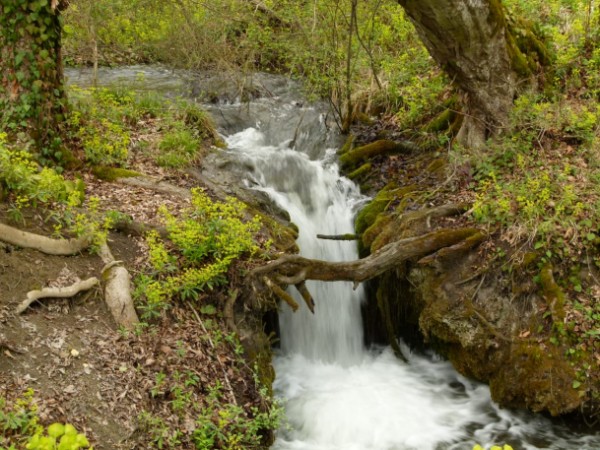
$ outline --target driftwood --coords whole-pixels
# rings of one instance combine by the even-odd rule
[[[102,275],[106,282],[104,291],[105,301],[111,312],[116,323],[126,329],[132,330],[139,321],[138,317],[133,305],[133,301],[131,295],[129,272],[124,267],[120,266],[120,262],[115,260],[106,242],[100,248],[100,256],[105,264]]]
[[[390,243],[363,259],[346,262],[331,262],[307,258],[297,255],[286,255],[266,265],[255,268],[251,273],[255,281],[261,282],[276,295],[290,305],[294,311],[299,305],[279,285],[295,285],[301,293],[307,289],[301,284],[307,280],[334,281],[354,281],[355,287],[360,283],[373,278],[396,266],[403,261],[427,255],[446,247],[452,246],[481,233],[478,229],[468,228],[463,228],[452,230],[444,229],[418,236],[400,240]],[[305,297],[306,291],[302,296],[311,310],[314,304],[311,296]]]
[[[80,292],[88,290],[98,284],[99,280],[95,277],[92,277],[85,280],[79,281],[69,286],[63,287],[47,287],[40,290],[33,290],[28,292],[25,300],[20,303],[15,310],[15,314],[21,314],[35,301],[44,298],[69,298],[75,296]]]
[[[19,247],[26,248],[31,248],[42,252],[46,254],[60,256],[69,256],[79,253],[84,250],[90,245],[91,241],[90,237],[83,237],[76,239],[54,239],[20,230],[1,223],[0,224],[0,240]]]

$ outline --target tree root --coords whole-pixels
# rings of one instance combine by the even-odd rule
[[[295,312],[298,305],[289,294],[282,289],[278,284],[291,285],[298,285],[307,280],[332,281],[353,281],[356,287],[359,283],[374,278],[404,261],[429,254],[445,247],[453,246],[474,236],[479,236],[475,241],[480,242],[481,231],[473,228],[463,228],[459,229],[445,229],[436,231],[419,236],[400,240],[390,243],[363,259],[347,262],[330,262],[305,258],[298,255],[286,255],[266,265],[255,268],[251,274],[255,281],[261,282],[278,297],[290,305]],[[310,294],[306,297],[306,287],[302,285],[299,289],[311,311],[314,303]]]
[[[69,298],[75,296],[80,292],[88,290],[98,284],[99,280],[95,277],[91,277],[86,280],[80,281],[66,287],[47,287],[40,290],[33,290],[28,292],[25,300],[20,303],[15,310],[15,314],[21,314],[35,301],[44,298]]]
[[[139,321],[133,305],[130,289],[130,279],[128,271],[123,267],[119,266],[112,255],[106,243],[100,247],[100,255],[105,265],[102,275],[106,282],[105,289],[105,300],[117,324],[127,329],[132,329]],[[61,256],[69,256],[80,252],[89,247],[91,240],[90,236],[70,240],[49,238],[39,235],[19,230],[4,224],[0,223],[0,239],[14,245],[26,248],[32,248],[50,255]],[[17,313],[21,313],[35,300],[47,297],[71,297],[81,291],[86,290],[98,282],[97,278],[92,278],[65,288],[46,288],[29,292],[26,299],[17,308]]]
[[[106,242],[100,248],[100,256],[105,265],[101,275],[106,282],[104,291],[105,301],[116,323],[120,326],[131,331],[139,321],[133,303],[131,295],[130,280],[129,272],[115,260]]]
[[[115,181],[119,183],[137,187],[140,187],[162,193],[178,196],[185,199],[191,199],[191,194],[189,190],[184,188],[161,181],[157,178],[146,176],[141,177],[137,177],[117,178]]]
[[[0,240],[19,247],[30,248],[40,251],[46,254],[58,256],[70,256],[81,252],[87,248],[91,242],[91,238],[87,236],[75,239],[54,239],[39,235],[20,230],[1,223],[0,224]]]

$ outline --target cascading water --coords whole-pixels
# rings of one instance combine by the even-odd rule
[[[274,360],[277,377],[274,385],[277,395],[284,399],[288,425],[281,430],[274,446],[278,450],[367,450],[450,449],[471,450],[474,444],[511,443],[514,448],[579,449],[600,448],[600,437],[576,436],[543,418],[500,410],[492,403],[487,386],[472,382],[457,374],[449,364],[433,356],[409,355],[408,365],[398,361],[390,349],[365,349],[363,343],[360,304],[363,294],[362,287],[354,290],[350,282],[331,283],[309,282],[308,287],[317,302],[314,316],[305,306],[295,313],[284,304],[280,313],[281,348]],[[266,193],[288,213],[300,230],[298,242],[302,255],[312,258],[340,261],[358,258],[354,243],[318,240],[316,234],[336,235],[353,232],[353,216],[363,199],[354,184],[339,175],[334,150],[321,148],[320,153],[306,132],[301,143],[294,140],[290,117],[290,102],[284,103],[281,109],[275,108],[276,102],[270,101],[268,127],[262,119],[258,125],[230,135],[227,139],[229,150],[251,171],[248,175],[249,185]],[[321,138],[327,131],[313,114],[320,127],[306,123]],[[296,107],[295,115],[304,115],[306,111]],[[300,297],[293,291],[300,305],[304,306]],[[297,143],[293,149],[288,147],[293,140]],[[274,139],[270,131],[276,132],[279,139]]]
[[[277,377],[274,390],[284,400],[289,426],[281,430],[274,446],[278,450],[302,449],[307,450],[471,450],[475,442],[487,447],[492,444],[509,443],[515,449],[600,450],[600,435],[596,432],[578,433],[541,416],[499,409],[491,400],[487,386],[467,380],[456,373],[450,365],[432,355],[412,355],[405,349],[409,362],[404,364],[396,359],[390,349],[365,349],[363,345],[360,312],[362,289],[353,290],[351,283],[307,283],[317,303],[314,316],[304,308],[294,314],[283,304],[280,318],[281,348],[274,361]],[[268,95],[247,104],[230,104],[206,105],[217,121],[229,144],[228,157],[239,162],[249,187],[266,192],[289,213],[300,229],[299,245],[302,254],[308,257],[341,261],[356,258],[353,243],[317,240],[315,234],[341,234],[353,231],[352,218],[362,199],[356,187],[338,174],[334,152],[326,149],[338,144],[328,129],[324,114],[316,108],[303,107],[296,86],[281,77],[259,76],[256,81]],[[185,91],[185,82],[164,69],[140,68],[101,70],[99,83],[129,78],[131,73],[144,72],[146,80],[162,91]],[[82,83],[82,75],[72,71],[70,76]]]

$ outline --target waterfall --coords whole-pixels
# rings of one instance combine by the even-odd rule
[[[275,393],[284,399],[288,423],[279,433],[274,449],[281,450],[469,450],[477,443],[486,446],[508,443],[515,449],[598,449],[598,438],[591,435],[577,436],[539,416],[501,410],[491,401],[488,387],[464,378],[455,372],[451,365],[433,355],[410,355],[408,364],[398,361],[389,348],[370,349],[364,348],[360,312],[363,290],[347,282],[307,282],[308,287],[316,301],[315,314],[311,314],[295,290],[300,309],[295,313],[284,303],[280,311],[281,348],[273,361],[276,372]],[[353,232],[353,217],[363,198],[355,185],[339,175],[334,150],[324,148],[318,153],[309,133],[302,136],[307,147],[290,148],[289,119],[284,113],[279,126],[270,122],[266,128],[263,122],[227,137],[229,149],[248,171],[247,185],[266,193],[288,213],[300,229],[298,242],[302,256],[340,262],[357,258],[354,242],[318,240],[316,234],[341,234]],[[264,131],[277,131],[280,142]]]

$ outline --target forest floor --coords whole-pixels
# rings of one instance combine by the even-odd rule
[[[94,276],[101,278],[102,261],[99,256],[86,252],[71,257],[51,256],[33,250],[0,243],[0,389],[10,406],[28,389],[33,388],[40,421],[45,424],[57,422],[74,424],[80,432],[85,432],[96,449],[121,449],[150,448],[178,440],[177,432],[190,436],[198,426],[195,408],[186,407],[194,402],[200,404],[217,388],[220,402],[242,407],[262,406],[251,369],[245,363],[238,344],[220,316],[199,314],[190,306],[175,305],[162,321],[136,333],[119,331],[103,299],[103,294],[99,286],[68,299],[43,299],[33,304],[21,315],[14,314],[14,309],[25,297],[28,291],[48,286],[67,286],[78,280]],[[156,212],[160,205],[167,205],[172,212],[188,206],[189,201],[175,195],[117,183],[101,181],[86,174],[86,195],[100,198],[103,208],[118,210],[141,222],[157,224]],[[147,248],[142,238],[111,232],[108,243],[116,259],[123,262],[132,275],[141,272],[147,259]],[[52,228],[39,211],[33,210],[25,213],[25,226],[19,225],[20,229],[51,236]],[[166,176],[162,178],[187,188],[188,180],[180,175]],[[9,224],[7,204],[1,204],[0,221]],[[154,168],[155,176],[162,169]]]

